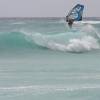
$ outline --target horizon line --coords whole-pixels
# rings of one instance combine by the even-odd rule
[[[17,16],[19,17],[0,17],[1,18],[66,18],[64,17],[54,17],[56,16],[52,17],[54,16],[50,17],[21,17]],[[82,17],[85,18],[100,18],[100,17],[94,17],[96,16],[90,17],[91,16],[87,17]]]

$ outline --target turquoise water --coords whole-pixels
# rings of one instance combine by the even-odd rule
[[[100,22],[99,18],[95,19],[93,18],[89,19],[85,19],[85,20],[79,23],[74,24],[72,29],[69,28],[63,18],[48,18],[42,19],[44,18],[37,19],[39,18],[23,19],[0,19],[0,100],[99,100],[100,96],[100,40]]]

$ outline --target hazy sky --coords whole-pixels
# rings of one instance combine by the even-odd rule
[[[100,15],[100,11],[97,10],[100,9],[100,0],[0,0],[0,17],[62,17],[66,16],[66,15],[71,8],[78,3],[84,4],[85,5],[84,14],[85,17],[97,17],[95,16],[99,17]]]

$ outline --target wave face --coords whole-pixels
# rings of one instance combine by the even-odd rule
[[[83,21],[80,23],[76,23],[74,24],[72,29],[69,29],[64,20],[52,19],[33,19],[21,20],[17,20],[11,19],[13,20],[9,20],[5,19],[8,21],[2,20],[1,19],[0,23],[2,26],[0,29],[0,46],[1,50],[6,49],[19,49],[21,48],[34,49],[34,48],[41,49],[43,48],[37,48],[38,47],[49,48],[47,49],[60,51],[67,52],[84,52],[93,50],[100,49],[100,42],[99,44],[100,39],[100,35],[98,27],[100,26],[100,25],[99,21]]]

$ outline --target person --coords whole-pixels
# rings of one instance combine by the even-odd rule
[[[71,29],[74,21],[73,19],[69,19],[67,15],[66,18],[66,22],[68,22],[68,25]]]
[[[69,19],[68,22],[69,27],[72,28],[73,22],[75,22],[71,19]]]

